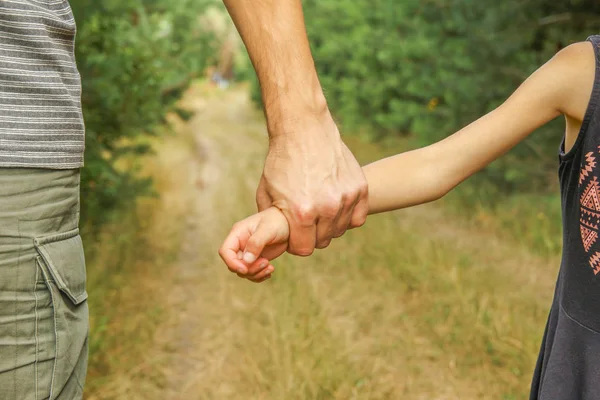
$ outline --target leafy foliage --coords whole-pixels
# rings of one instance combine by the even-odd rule
[[[86,149],[85,166],[82,172],[82,223],[98,224],[106,217],[107,213],[119,204],[132,201],[140,193],[148,192],[150,182],[135,178],[135,171],[119,169],[117,165],[124,155],[145,153],[149,150],[146,146],[126,143],[136,143],[135,139],[141,135],[155,134],[165,115],[189,80],[202,71],[215,51],[216,40],[210,33],[203,30],[198,18],[207,7],[215,3],[209,0],[133,0],[129,1],[109,0],[71,0],[78,27],[76,54],[83,85],[82,101],[86,126]]]
[[[499,105],[533,70],[550,58],[558,49],[600,31],[600,5],[592,0],[507,2],[464,0],[304,0],[304,8],[307,27],[317,67],[331,108],[346,130],[367,132],[374,140],[393,135],[412,134],[420,145],[428,144],[448,135]],[[549,176],[554,177],[557,148],[562,127],[558,121],[539,131],[508,155],[489,167],[484,177],[506,192],[516,189],[533,189],[545,187]]]

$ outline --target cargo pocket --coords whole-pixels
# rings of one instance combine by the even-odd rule
[[[51,295],[54,315],[54,323],[56,354],[52,377],[50,400],[55,399],[59,396],[69,398],[74,398],[69,396],[82,391],[85,378],[87,359],[87,339],[89,328],[86,283],[86,269],[82,241],[77,228],[73,230],[53,235],[34,238],[34,244],[39,254],[37,260]]]

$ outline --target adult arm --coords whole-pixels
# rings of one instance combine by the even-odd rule
[[[309,255],[317,248],[325,248],[334,237],[341,236],[347,229],[360,226],[365,222],[368,210],[367,185],[362,169],[341,139],[338,129],[331,115],[316,72],[307,37],[300,0],[223,0],[243,40],[259,79],[269,135],[269,148],[256,196],[259,212],[273,205],[280,209],[289,221],[290,233],[288,252],[304,256]],[[244,258],[250,262],[257,257],[256,249],[246,248]]]

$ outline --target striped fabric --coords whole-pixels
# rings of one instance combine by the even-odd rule
[[[68,0],[0,0],[0,167],[29,167],[59,169],[80,168],[83,164],[84,140],[84,124],[81,109],[81,84],[75,61],[74,46],[76,27]]]

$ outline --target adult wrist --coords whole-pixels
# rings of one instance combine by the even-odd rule
[[[317,94],[303,94],[297,93],[293,95],[283,95],[272,102],[265,105],[265,113],[269,135],[272,139],[273,138],[288,134],[301,133],[306,130],[313,131],[312,127],[316,124],[322,125],[330,123],[335,124],[329,110],[327,102],[323,94],[320,90]],[[326,129],[327,134],[337,130]]]

